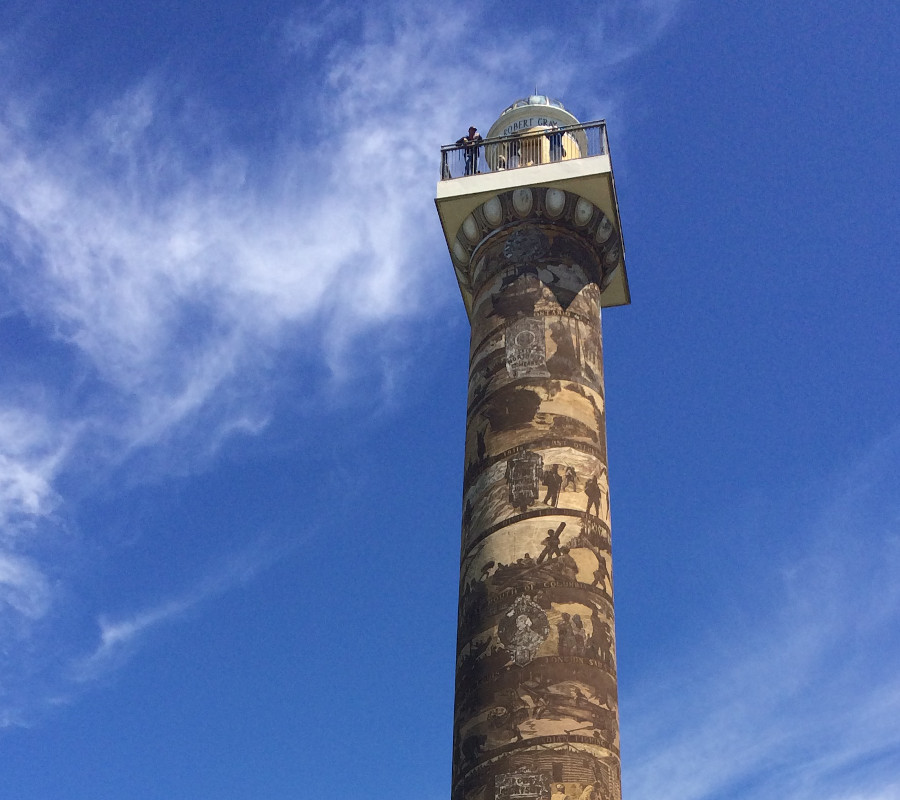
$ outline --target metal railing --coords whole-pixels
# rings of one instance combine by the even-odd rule
[[[608,146],[605,121],[601,120],[576,125],[539,128],[504,136],[484,139],[472,144],[460,143],[441,146],[441,180],[453,179],[481,173],[492,172],[608,154]]]

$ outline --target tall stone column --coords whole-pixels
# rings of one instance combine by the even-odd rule
[[[522,186],[491,197],[466,218],[452,247],[456,264],[465,263],[465,280],[471,289],[471,335],[461,557],[452,800],[621,800],[620,767],[601,327],[601,291],[621,259],[621,239],[612,221],[590,201],[562,189]]]

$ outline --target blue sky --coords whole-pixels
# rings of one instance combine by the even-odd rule
[[[642,0],[548,5],[371,3],[362,13],[349,3],[8,2],[0,10],[0,798],[4,800],[222,800],[308,797],[445,799],[449,794],[453,670],[468,327],[432,201],[440,148],[474,123],[485,131],[503,107],[538,87],[585,120],[608,119],[634,304],[604,316],[624,792],[628,800],[900,800],[900,419],[897,334],[900,172],[899,11],[886,1],[728,4],[706,0]]]

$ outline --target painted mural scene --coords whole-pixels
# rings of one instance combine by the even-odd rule
[[[471,325],[470,361],[464,474],[452,784],[452,800],[616,800],[621,798],[610,515],[600,309],[629,302],[618,219],[604,127],[596,125],[597,146],[559,102],[538,95],[510,105],[483,139],[476,129],[442,152],[442,179],[436,200]],[[578,171],[565,165],[577,159]]]

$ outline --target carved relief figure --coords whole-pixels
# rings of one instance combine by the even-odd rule
[[[600,555],[598,555],[598,566],[593,575],[592,587],[598,587],[605,591],[607,590],[607,582],[609,582],[609,591],[612,592],[612,583],[608,568],[605,559]]]
[[[612,670],[613,664],[612,646],[613,644],[611,627],[608,623],[600,619],[597,615],[592,615],[592,632],[588,640],[588,656],[603,661],[607,668]]]
[[[557,571],[563,581],[577,581],[578,565],[574,558],[571,554],[569,546],[564,546],[560,548],[560,554],[556,561]]]
[[[484,460],[486,453],[486,446],[485,441],[486,429],[477,431],[476,436],[477,436],[476,455],[479,463]]]
[[[492,709],[488,716],[489,722],[492,729],[500,738],[522,741],[523,739],[519,726],[530,718],[530,709],[514,689],[506,689],[499,698],[499,704]]]
[[[555,785],[553,794],[551,796],[551,800],[573,800],[567,792],[566,792],[564,784],[559,783]]]
[[[561,534],[567,524],[563,522],[559,524],[556,530],[552,529],[548,529],[547,536],[542,543],[544,546],[542,551],[538,556],[536,563],[540,564],[546,559],[550,559],[561,555],[559,547]]]
[[[587,654],[587,635],[582,618],[579,614],[574,614],[572,617],[573,643],[574,641],[573,655],[584,658]]]
[[[543,474],[542,479],[542,483],[547,487],[547,491],[543,501],[546,505],[557,506],[559,495],[563,480],[562,476],[559,472],[559,465],[554,464],[551,468],[547,469]]]
[[[570,614],[564,612],[561,616],[561,620],[557,623],[558,647],[558,654],[561,656],[569,656],[574,654],[574,632]]]
[[[549,635],[549,624],[545,613],[528,595],[517,597],[513,605],[500,621],[498,628],[498,635],[501,642],[510,652],[515,663],[520,666],[525,666],[533,660],[539,648]]]
[[[586,514],[590,514],[593,507],[597,516],[601,516],[600,507],[600,500],[602,496],[602,491],[600,487],[596,476],[593,476],[586,482],[584,491],[588,501],[586,510]]]

